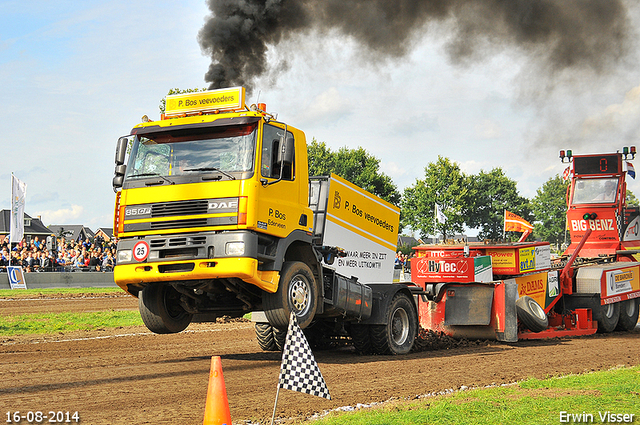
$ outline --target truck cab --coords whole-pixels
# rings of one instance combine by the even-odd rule
[[[192,320],[212,320],[222,315],[241,316],[250,311],[262,309],[264,300],[271,313],[286,317],[290,311],[287,295],[294,301],[303,325],[313,317],[318,309],[320,264],[311,247],[313,214],[309,206],[309,194],[306,139],[303,132],[278,121],[265,111],[265,104],[246,108],[244,89],[240,87],[213,91],[167,96],[166,112],[160,121],[145,119],[117,142],[114,184],[116,192],[114,231],[119,241],[114,278],[118,286],[140,299],[140,310],[145,323],[151,330],[162,333],[182,331]],[[278,292],[280,276],[295,269],[290,278],[297,282],[289,295]]]
[[[626,148],[621,152],[609,154],[596,154],[572,155],[570,151],[561,151],[560,158],[572,161],[573,175],[567,194],[567,224],[571,237],[571,243],[564,254],[569,255],[573,254],[588,229],[591,231],[579,253],[580,258],[619,257],[628,261],[636,261],[637,250],[640,246],[640,239],[638,232],[639,211],[637,206],[628,206],[626,202],[626,177],[629,164],[626,160],[635,158],[635,146],[630,149]]]

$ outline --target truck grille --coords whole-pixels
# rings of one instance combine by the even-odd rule
[[[161,239],[153,239],[149,240],[151,248],[181,247],[190,246],[204,246],[206,243],[206,236],[199,236],[195,236],[181,237],[165,238]]]
[[[206,217],[201,219],[175,220],[166,221],[158,222],[151,222],[150,225],[151,230],[166,229],[178,228],[185,227],[203,227],[207,226],[207,221]]]
[[[151,218],[189,215],[206,214],[208,209],[208,200],[191,200],[187,201],[181,201],[152,204]]]
[[[236,225],[238,221],[238,197],[234,198],[217,198],[155,203],[130,205],[125,208],[125,215],[124,232],[139,232],[163,230]]]

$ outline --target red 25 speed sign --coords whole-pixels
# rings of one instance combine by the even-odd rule
[[[141,262],[147,259],[150,249],[149,244],[145,241],[139,241],[134,245],[133,250],[133,257],[136,261]]]

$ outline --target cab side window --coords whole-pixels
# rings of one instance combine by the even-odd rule
[[[261,166],[261,176],[268,178],[279,178],[282,169],[282,180],[294,180],[294,140],[292,132],[287,132],[287,136],[285,146],[287,153],[284,157],[284,161],[280,161],[281,157],[279,147],[282,149],[281,142],[283,140],[284,130],[280,128],[271,125],[265,124],[263,128],[262,153]]]

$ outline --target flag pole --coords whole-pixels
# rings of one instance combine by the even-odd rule
[[[9,244],[8,257],[9,255],[8,267],[11,267],[12,247],[11,244],[12,244],[11,235],[11,231],[12,229],[10,227],[9,234]],[[13,214],[13,172],[11,172],[11,198],[10,196],[11,204],[11,210],[10,214]]]
[[[278,384],[276,397],[275,401],[274,408],[271,421],[271,425],[275,424],[274,423],[275,416],[277,404],[279,396],[280,385],[279,386]]]
[[[436,244],[437,238],[437,227],[436,229],[437,223],[437,205],[438,204],[434,203],[434,234],[433,243]]]
[[[506,208],[504,211],[503,232],[503,241],[507,240],[506,239]]]

